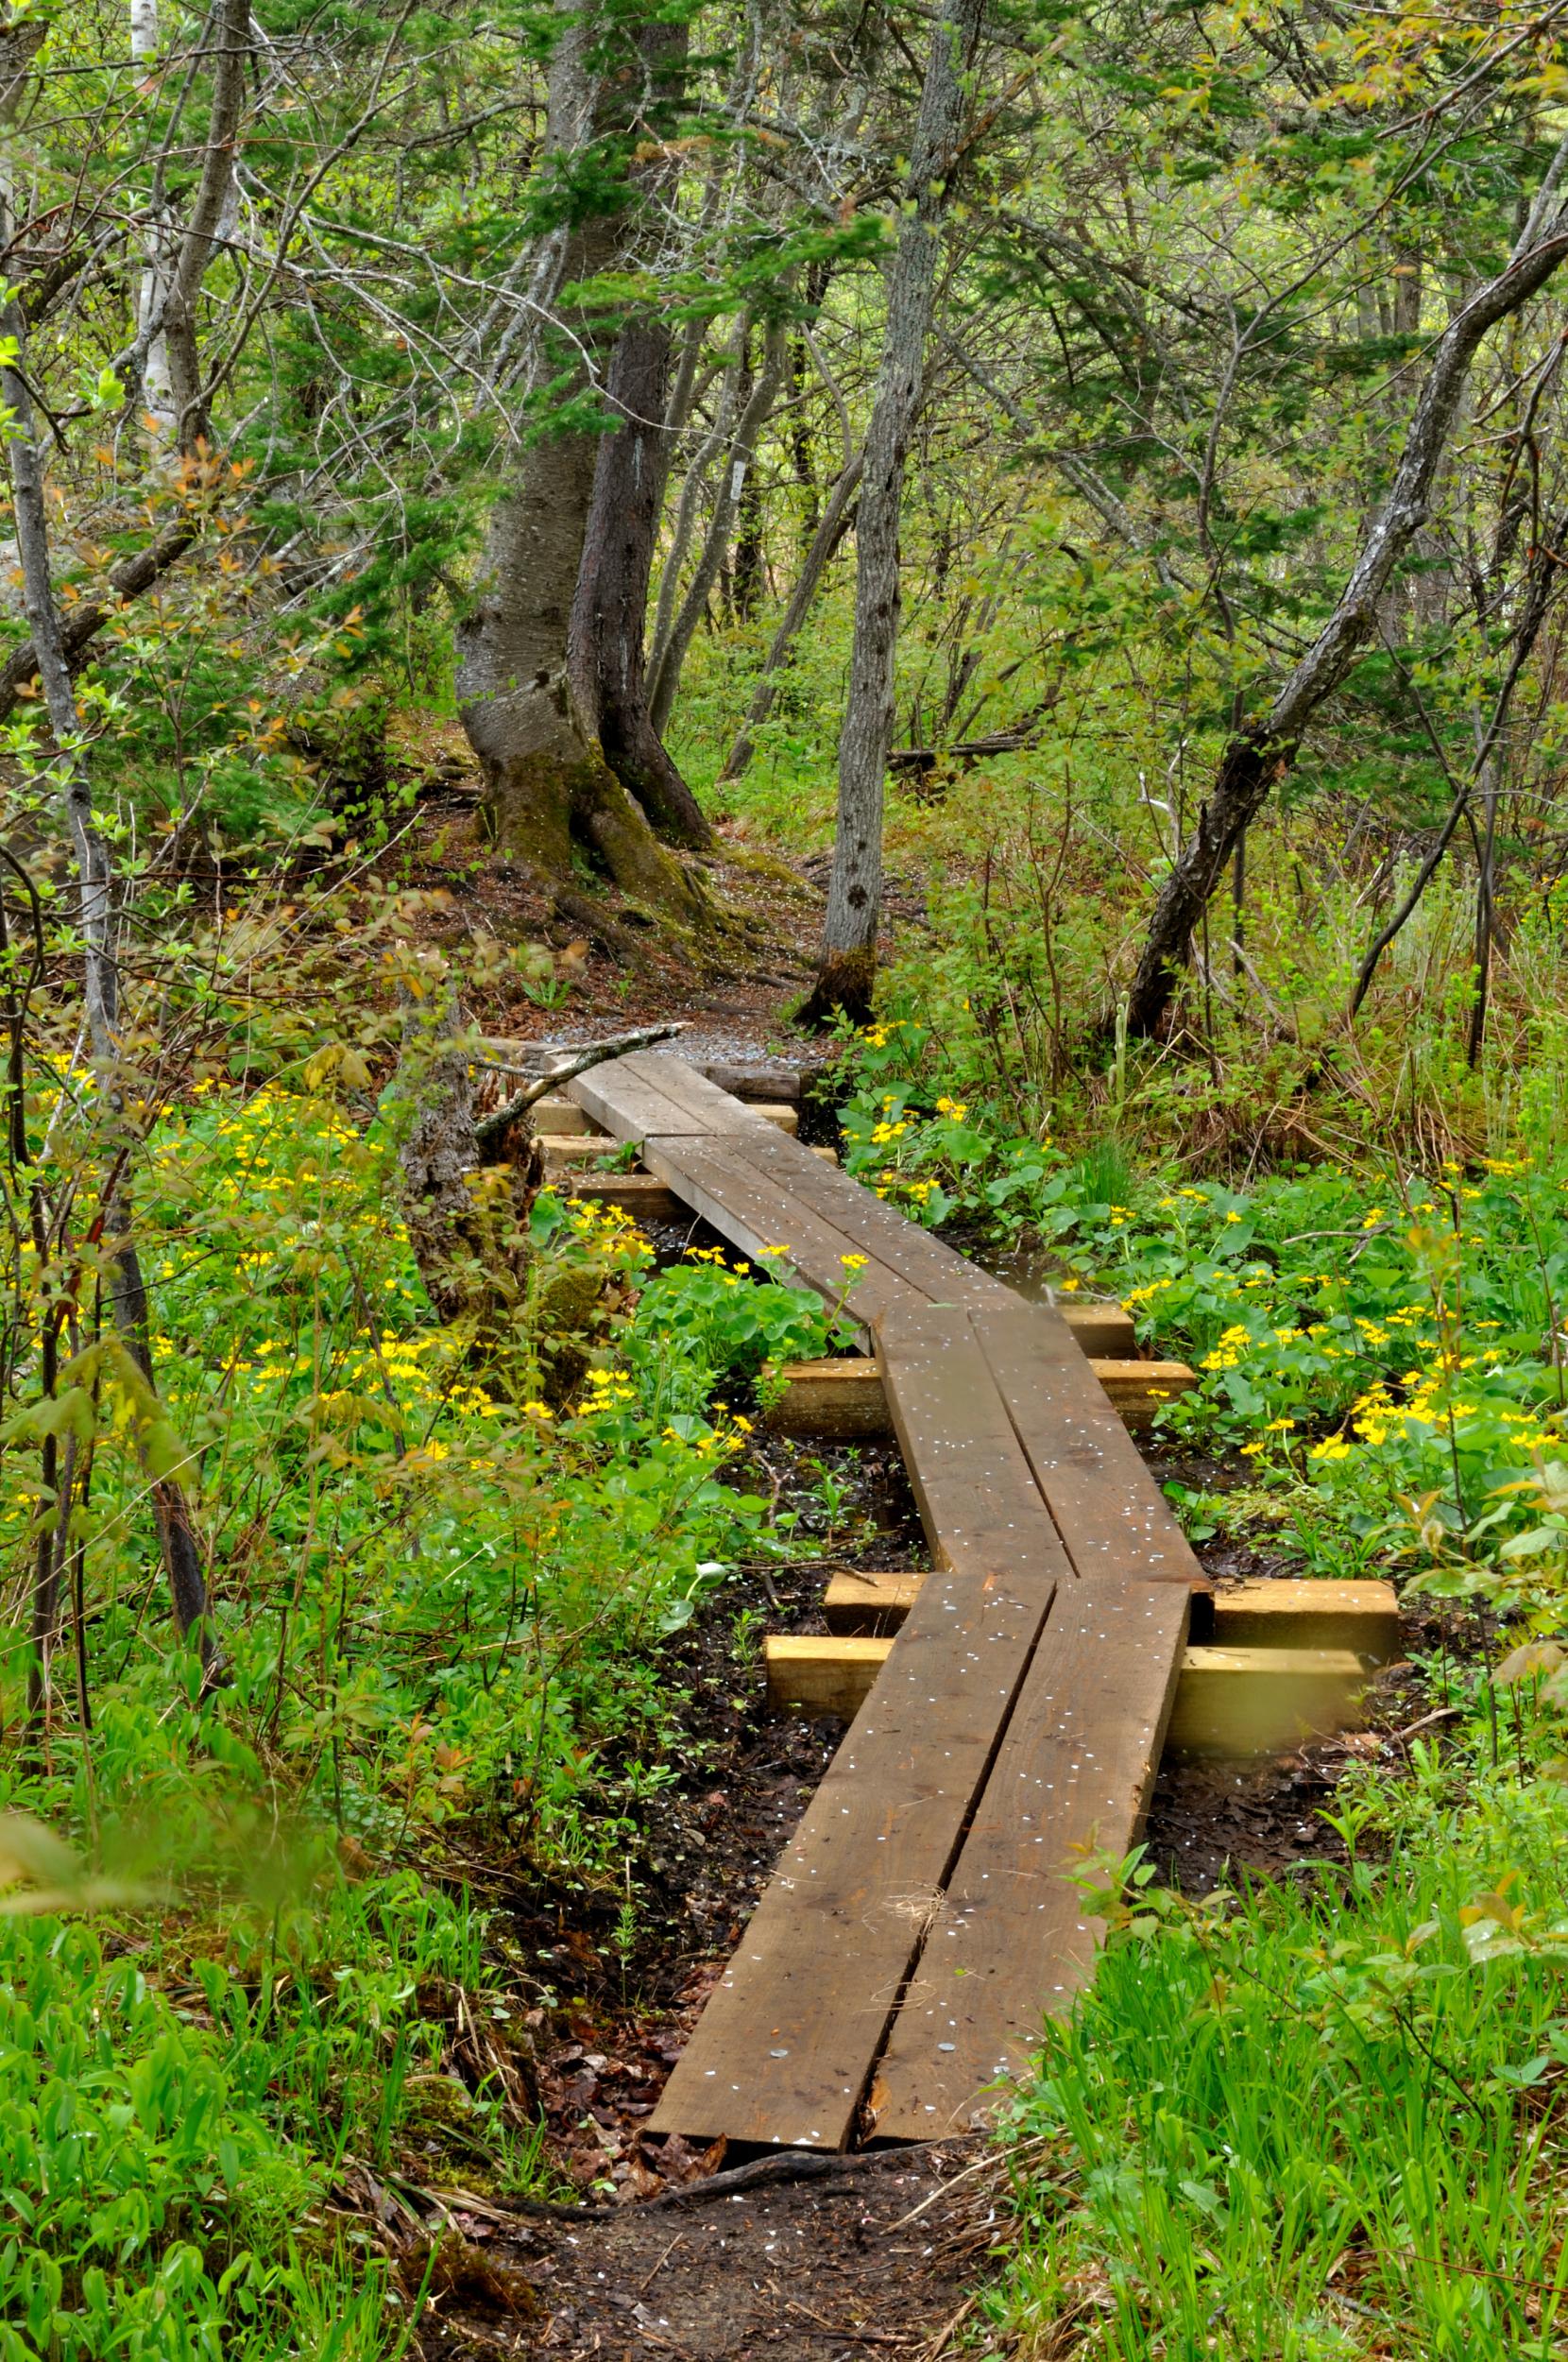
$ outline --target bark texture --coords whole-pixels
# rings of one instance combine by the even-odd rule
[[[899,612],[898,528],[908,442],[921,399],[948,174],[958,154],[969,104],[965,77],[983,22],[985,0],[946,0],[934,25],[913,138],[897,247],[889,282],[886,336],[865,448],[857,532],[856,611],[848,699],[840,743],[838,818],[827,920],[816,986],[798,1015],[802,1024],[824,1025],[840,1012],[863,1024],[872,1007],[882,884],[882,820],[885,771],[892,736]]]
[[[166,352],[169,403],[179,447],[189,454],[211,435],[207,388],[202,374],[196,334],[196,309],[202,284],[234,196],[236,145],[251,38],[249,0],[220,0],[211,21],[213,80],[207,145],[184,234],[162,289],[162,302],[149,310],[139,330],[138,348],[145,338],[143,372],[161,337]]]
[[[1568,254],[1568,209],[1555,196],[1568,157],[1560,150],[1508,264],[1457,312],[1438,340],[1388,499],[1369,533],[1334,610],[1261,719],[1232,736],[1196,825],[1161,890],[1129,995],[1126,1031],[1135,1038],[1155,1035],[1166,1016],[1193,936],[1239,837],[1296,761],[1304,732],[1315,714],[1341,684],[1376,625],[1380,605],[1393,573],[1426,522],[1433,485],[1448,448],[1475,352],[1491,329],[1540,291]]]
[[[635,689],[641,657],[601,659],[572,645],[572,625],[599,471],[601,438],[592,433],[565,433],[543,438],[526,454],[513,488],[492,512],[478,597],[456,629],[457,686],[464,727],[485,773],[486,817],[495,840],[551,880],[568,876],[576,847],[649,911],[690,923],[706,916],[707,899],[692,874],[656,838],[641,804],[616,775],[599,737],[601,693],[617,677]],[[684,52],[685,28],[650,22],[636,36],[640,85],[634,91],[629,71],[610,91],[601,69],[604,28],[568,9],[549,77],[547,155],[564,169],[609,127],[635,124],[653,100],[667,94]],[[582,220],[561,237],[553,288],[558,292],[629,259],[635,233],[635,208]],[[583,622],[613,608],[624,622],[635,585],[636,551],[626,552],[626,580],[612,597],[615,548],[603,506],[593,580],[584,591]],[[627,695],[613,719],[671,811],[679,810],[674,778],[656,774]],[[595,353],[591,322],[571,323],[588,357]],[[627,365],[658,366],[657,350],[642,347]],[[684,819],[689,838],[702,830],[694,804]]]
[[[720,572],[761,432],[777,400],[787,362],[787,339],[783,319],[775,318],[767,325],[761,368],[745,397],[730,450],[714,498],[713,507],[698,563],[656,664],[649,693],[654,727],[662,733],[673,710],[684,662]]]
[[[656,535],[669,469],[669,436],[664,425],[672,339],[663,321],[628,321],[617,342],[606,389],[607,402],[622,422],[600,441],[569,631],[569,673],[577,710],[597,739],[606,762],[661,834],[675,842],[700,847],[711,842],[711,830],[651,719],[645,686],[644,630]]]

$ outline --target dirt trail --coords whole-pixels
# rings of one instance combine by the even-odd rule
[[[628,2207],[612,2225],[547,2225],[512,2251],[540,2307],[520,2350],[567,2362],[668,2356],[697,2362],[844,2362],[876,2354],[935,2358],[970,2310],[969,2286],[994,2220],[994,2189],[960,2178],[977,2151],[952,2144],[859,2161],[840,2176],[730,2195],[688,2207]],[[433,2359],[464,2350],[426,2343]]]

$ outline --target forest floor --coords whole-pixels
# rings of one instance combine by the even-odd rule
[[[585,2201],[578,2219],[530,2217],[448,2191],[459,2264],[435,2272],[418,2340],[429,2362],[503,2351],[564,2357],[672,2355],[698,2362],[844,2362],[878,2352],[937,2358],[964,2325],[1004,2217],[998,2163],[972,2139],[857,2161],[840,2178],[697,2193],[735,2161],[641,2131],[784,1843],[844,1734],[844,1723],[792,1720],[768,1706],[759,1633],[819,1630],[823,1563],[884,1569],[928,1564],[914,1500],[894,1447],[792,1443],[758,1432],[730,1479],[792,1516],[807,1554],[797,1566],[743,1567],[666,1647],[683,1748],[670,1785],[642,1807],[627,1857],[635,1930],[617,1892],[533,1873],[500,1829],[461,1832],[464,1873],[505,1920],[537,2001],[531,2012],[549,2164],[562,2195]],[[400,882],[429,895],[431,935],[548,943],[561,982],[545,1001],[507,989],[481,1013],[488,1030],[521,1040],[563,1039],[676,1018],[683,1054],[724,1061],[781,1056],[805,1071],[820,1054],[789,1035],[786,1011],[806,983],[821,911],[821,881],[724,845],[710,866],[727,903],[754,919],[743,950],[731,938],[705,974],[651,945],[630,960],[573,926],[479,842],[467,789],[446,787],[424,798],[396,854]],[[1226,1878],[1332,1875],[1340,1846],[1320,1817],[1345,1769],[1368,1753],[1397,1763],[1400,1729],[1421,1711],[1393,1668],[1371,1699],[1368,1730],[1264,1762],[1167,1764],[1160,1776],[1146,1838],[1158,1878],[1193,1894]],[[1266,1552],[1219,1540],[1198,1546],[1206,1569],[1220,1584],[1280,1570]],[[1246,1465],[1183,1459],[1156,1445],[1148,1455],[1160,1479],[1223,1489]],[[655,1236],[661,1260],[717,1240],[696,1222]],[[918,896],[895,880],[890,898],[894,927],[920,924]],[[805,1127],[833,1136],[825,1107]]]

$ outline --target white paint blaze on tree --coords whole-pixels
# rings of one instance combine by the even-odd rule
[[[824,1023],[839,1010],[863,1023],[872,1007],[882,881],[882,828],[884,779],[892,732],[899,612],[899,520],[909,437],[921,402],[943,220],[969,104],[971,65],[984,18],[986,0],[947,0],[933,28],[905,186],[897,247],[889,280],[885,340],[866,443],[859,510],[855,624],[848,699],[840,741],[838,820],[825,934],[816,986],[801,1015],[804,1022]]]

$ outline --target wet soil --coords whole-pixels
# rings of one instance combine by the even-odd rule
[[[974,2156],[973,2148],[951,2144],[848,2162],[836,2177],[721,2195],[681,2208],[629,2207],[611,2224],[545,2225],[504,2239],[509,2305],[476,2306],[473,2292],[421,2333],[428,2362],[452,2362],[485,2349],[535,2353],[565,2362],[626,2362],[665,2355],[693,2362],[861,2362],[867,2355],[935,2355],[970,2308],[974,2260],[989,2242],[989,2223],[952,2183]],[[484,2222],[469,2217],[463,2229],[484,2232]]]

